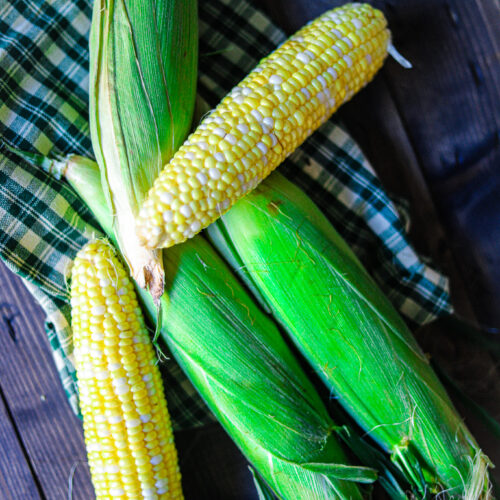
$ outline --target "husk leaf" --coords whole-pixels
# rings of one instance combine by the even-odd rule
[[[251,279],[273,311],[273,315],[284,328],[339,402],[378,444],[389,453],[419,494],[447,490],[449,497],[466,495],[471,487],[471,459],[479,455],[485,465],[490,461],[481,453],[405,323],[320,211],[301,190],[276,173],[238,203],[215,224],[219,226],[215,246],[220,245],[222,233],[227,239],[221,253],[236,252],[230,261],[245,267],[246,279]],[[480,489],[487,498],[488,477],[484,466]],[[474,489],[478,490],[476,473]]]
[[[163,291],[163,271],[160,251],[148,251],[139,245],[135,233],[135,218],[146,193],[161,170],[181,144],[189,131],[194,107],[197,70],[197,0],[95,0],[94,5],[90,41],[90,127],[93,148],[101,171],[101,177],[107,203],[114,217],[113,222],[119,246],[135,280],[142,287],[149,287],[154,297],[158,298]]]

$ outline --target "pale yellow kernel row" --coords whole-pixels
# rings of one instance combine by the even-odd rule
[[[193,236],[224,213],[240,198],[250,191],[289,155],[343,103],[374,77],[386,56],[390,36],[383,14],[369,6],[352,4],[326,13],[302,29],[264,60],[222,100],[218,107],[206,117],[157,178],[141,209],[137,226],[141,243],[149,248],[168,247]]]
[[[89,465],[97,498],[147,498],[182,499],[182,494],[179,470],[171,425],[163,392],[163,387],[152,347],[132,284],[123,266],[107,243],[98,240],[83,248],[76,257],[72,271],[71,301],[75,359]]]

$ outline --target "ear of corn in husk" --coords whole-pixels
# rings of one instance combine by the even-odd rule
[[[348,4],[327,12],[304,27],[266,58],[237,86],[220,103],[201,123],[159,175],[141,208],[137,226],[139,236],[143,244],[150,249],[170,246],[190,238],[212,222],[252,189],[275,168],[340,106],[371,80],[386,58],[390,37],[383,13],[367,4]]]
[[[185,138],[190,128],[195,98],[197,67],[197,0],[161,0],[157,1],[107,0],[95,0],[90,39],[90,125],[93,148],[99,165],[107,203],[114,217],[113,223],[121,251],[137,283],[142,287],[149,287],[154,297],[158,298],[163,290],[163,272],[160,252],[146,250],[139,245],[135,232],[135,219],[146,193],[161,170]]]
[[[166,286],[169,296],[169,307],[163,309],[162,328],[161,334],[175,357],[225,429],[279,497],[292,499],[361,498],[359,491],[351,481],[372,482],[377,476],[371,469],[348,466],[336,439],[334,426],[316,392],[281,337],[275,325],[264,316],[244,291],[209,245],[200,236],[165,251]],[[148,302],[150,314],[154,312],[151,301]]]
[[[236,272],[242,267],[272,311],[273,315],[284,328],[330,390],[332,394],[368,434],[387,452],[413,485],[415,494],[420,498],[430,493],[447,495],[451,498],[488,498],[488,459],[481,451],[454,408],[428,361],[403,321],[332,226],[308,197],[279,174],[274,174],[269,179],[237,204],[209,229],[209,234],[215,231],[215,243],[222,253],[232,254],[230,261],[239,263]]]
[[[89,243],[78,252],[73,264],[71,276],[71,299],[74,354],[83,424],[89,465],[97,499],[118,498],[159,498],[178,500],[183,498],[176,450],[162,382],[155,355],[137,299],[131,279],[110,245],[103,241],[97,240]]]
[[[161,297],[162,325],[161,335],[170,349],[212,411],[258,472],[280,498],[291,500],[361,499],[362,495],[355,482],[370,483],[378,476],[372,468],[350,465],[336,438],[336,428],[317,393],[283,340],[275,325],[261,312],[214,250],[200,235],[163,253],[169,292]],[[73,155],[65,165],[63,161],[52,163],[52,171],[64,175],[98,218],[102,227],[111,231],[108,235],[113,241],[111,215],[99,209],[104,199],[104,193],[96,181],[96,163]],[[150,295],[142,289],[137,289],[152,320],[156,320],[156,308]]]

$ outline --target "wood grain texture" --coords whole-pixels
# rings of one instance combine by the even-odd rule
[[[4,459],[0,459],[0,487],[1,497],[5,500],[23,500],[28,498],[34,500],[40,498],[40,492],[32,473],[29,462],[26,457],[18,436],[15,426],[4,404],[2,396],[0,399],[0,446]],[[0,334],[5,335],[6,331],[0,328]]]
[[[483,345],[474,338],[474,334],[467,336],[461,335],[447,319],[443,318],[420,329],[417,333],[418,340],[425,351],[431,353],[434,364],[450,377],[463,393],[488,412],[490,416],[500,423],[500,373],[499,368],[500,338],[495,341],[494,347]],[[490,475],[500,486],[500,436],[495,434],[485,423],[472,406],[462,395],[457,393],[448,385],[452,400],[464,421],[481,447],[496,467],[490,471]]]
[[[500,38],[500,10],[497,2],[491,0],[407,1],[395,3],[389,14],[396,45],[414,64],[414,70],[406,71],[394,64],[386,65],[384,74],[408,137],[414,149],[446,233],[448,242],[464,280],[479,323],[493,330],[500,327],[500,199],[496,194],[500,189],[500,100],[498,96],[500,69],[498,45]]]
[[[177,432],[175,437],[179,455],[180,468],[183,475],[183,488],[185,500],[258,500],[248,462],[219,424],[215,423],[194,431],[188,430]]]
[[[43,326],[43,312],[35,303],[18,278],[0,264],[0,303],[9,305],[12,317],[11,326],[15,333],[15,342],[10,334],[5,334],[5,325],[0,336],[0,384],[5,403],[17,428],[22,446],[26,451],[26,457],[39,484],[43,498],[54,499],[68,498],[68,483],[73,466],[77,465],[73,478],[73,499],[89,500],[94,497],[86,460],[81,421],[71,412],[56,371]],[[17,453],[14,447],[3,454],[0,463],[8,462],[12,453]]]

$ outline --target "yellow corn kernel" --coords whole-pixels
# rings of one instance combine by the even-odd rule
[[[86,245],[75,258],[72,274],[71,298],[74,353],[89,465],[97,498],[159,498],[173,500],[183,498],[176,450],[159,371],[155,363],[155,354],[146,329],[132,284],[110,245],[102,241],[96,241]],[[81,319],[90,317],[92,332]],[[103,304],[111,297],[116,299],[109,307]],[[93,295],[89,294],[89,287],[93,288]]]
[[[150,249],[171,246],[190,238],[225,212],[243,195],[251,190],[273,170],[316,129],[329,118],[338,107],[372,79],[386,57],[390,36],[383,14],[369,5],[349,4],[325,13],[313,22],[303,28],[260,63],[202,122],[163,170],[154,183],[140,211],[137,229],[141,244]],[[182,203],[186,205],[192,200],[198,201],[200,209],[181,213],[174,203],[180,199],[179,190],[186,182],[186,174],[197,178],[196,188],[183,192]],[[249,164],[250,175],[244,182],[237,176],[238,169],[228,170],[235,164],[245,163]],[[180,168],[195,148],[197,165],[191,159],[189,172]]]

